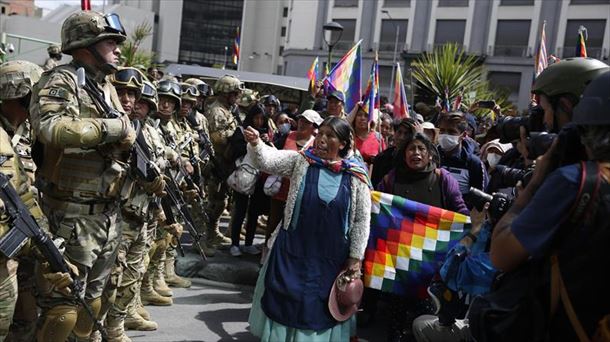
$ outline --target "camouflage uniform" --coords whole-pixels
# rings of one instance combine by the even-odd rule
[[[132,184],[126,181],[128,168],[126,153],[134,142],[135,133],[126,115],[120,111],[121,105],[114,88],[106,79],[106,75],[116,71],[116,66],[106,62],[99,55],[95,57],[102,64],[98,69],[74,60],[68,64],[57,67],[44,75],[33,91],[30,110],[33,128],[37,139],[41,143],[44,157],[38,170],[43,209],[49,219],[50,231],[54,236],[63,238],[67,243],[64,256],[78,268],[78,278],[85,284],[82,294],[96,316],[100,310],[102,292],[115,260],[120,237],[120,228],[117,224],[120,200],[127,198]],[[40,297],[39,304],[42,309],[42,316],[37,334],[38,340],[65,341],[72,331],[77,340],[89,340],[93,323],[83,309],[79,309],[70,298],[54,294]],[[62,27],[62,52],[71,53],[76,49],[85,49],[102,40],[112,39],[120,43],[126,39],[123,29],[115,27],[116,21],[107,20],[100,12],[80,11],[68,17]],[[115,112],[118,118],[106,118],[107,113],[88,91],[78,86],[77,68],[83,67],[92,90]],[[78,312],[77,322],[64,319]]]
[[[34,336],[35,326],[38,315],[33,291],[34,283],[34,270],[35,260],[30,256],[20,256],[18,272],[19,294],[10,336],[12,340],[32,340]],[[39,80],[43,70],[38,66],[30,62],[17,60],[4,63],[0,67],[0,100],[4,101],[11,100],[20,100],[29,94],[34,84]],[[29,122],[25,116],[22,121],[16,128],[8,120],[4,113],[0,113],[0,125],[10,137],[10,145],[18,156],[27,175],[30,184],[34,184],[34,173],[36,168],[32,159],[31,148],[31,132]],[[31,187],[32,191],[36,194],[35,188]]]
[[[212,245],[217,245],[221,243],[230,243],[230,239],[223,235],[219,230],[218,226],[220,217],[227,205],[228,194],[229,189],[226,183],[226,178],[223,174],[228,170],[232,170],[234,166],[230,156],[229,139],[238,127],[238,123],[234,115],[231,111],[231,106],[227,101],[227,94],[234,92],[241,92],[243,89],[243,84],[236,78],[232,76],[223,76],[215,83],[214,90],[218,96],[215,102],[211,104],[207,116],[209,123],[210,139],[213,145],[216,157],[222,170],[215,169],[210,165],[206,180],[206,192],[208,196],[207,211],[210,223],[208,227],[208,242]]]

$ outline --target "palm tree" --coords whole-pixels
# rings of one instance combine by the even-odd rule
[[[133,66],[140,65],[146,68],[150,66],[153,62],[154,55],[152,52],[144,51],[139,51],[139,47],[143,40],[152,35],[152,27],[148,22],[144,22],[136,26],[131,36],[123,45],[121,49],[122,51],[121,58],[123,66]]]
[[[412,64],[412,73],[425,98],[432,99],[439,97],[444,100],[447,92],[450,104],[454,101],[458,95],[462,95],[462,103],[469,107],[477,100],[495,100],[503,109],[513,106],[507,100],[507,94],[503,92],[497,92],[491,89],[489,83],[484,79],[485,70],[477,56],[467,54],[460,50],[457,44],[448,43],[436,49],[431,53],[425,53]],[[477,95],[473,98],[468,95],[473,93]]]

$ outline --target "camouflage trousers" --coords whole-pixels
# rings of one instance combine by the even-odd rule
[[[107,308],[103,303],[101,307],[106,308],[109,318],[117,319],[124,319],[127,314],[127,309],[130,303],[134,300],[138,284],[144,273],[143,260],[146,249],[146,242],[148,239],[148,230],[147,223],[140,219],[126,215],[121,223],[122,227],[122,236],[118,251],[117,259],[110,279],[105,290],[104,298],[108,300]]]
[[[78,295],[83,296],[87,302],[92,303],[94,315],[98,316],[100,309],[99,302],[114,265],[116,259],[121,233],[121,227],[117,223],[119,212],[118,205],[101,205],[91,206],[88,212],[99,210],[99,212],[92,214],[87,214],[87,205],[69,203],[60,208],[48,206],[43,196],[43,209],[49,221],[50,230],[54,237],[62,237],[65,241],[64,258],[78,268],[79,274],[75,278],[83,283],[82,292]],[[60,306],[76,306],[73,298],[55,291],[49,291],[49,285],[37,270],[37,287],[40,291],[38,302],[42,312],[38,327],[44,330],[54,328],[46,324],[52,320],[48,314],[51,309]],[[81,309],[75,324],[72,328],[77,327],[79,338],[83,338],[91,333],[93,322],[87,314]],[[55,332],[56,336],[68,336],[70,331]]]
[[[18,265],[18,261],[0,256],[0,341],[4,341],[8,333],[12,321],[18,294],[17,271]]]
[[[35,284],[35,268],[36,260],[30,256],[19,257],[19,266],[17,270],[18,288],[18,296],[12,323],[7,340],[10,341],[33,341],[34,339],[36,324],[38,317],[38,310],[36,304],[36,299],[34,290]]]
[[[227,206],[229,194],[229,188],[225,181],[221,181],[215,177],[208,177],[206,180],[207,205],[205,209],[209,217],[209,222],[208,231],[215,231],[218,227],[220,217]]]

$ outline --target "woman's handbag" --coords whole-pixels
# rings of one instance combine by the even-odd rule
[[[269,175],[266,180],[264,186],[264,193],[268,196],[272,197],[276,195],[279,191],[281,187],[282,183],[282,177],[277,175]]]
[[[254,192],[257,180],[258,180],[259,172],[253,165],[253,163],[249,152],[246,155],[237,159],[235,163],[237,168],[231,173],[227,179],[227,184],[234,190],[245,195],[252,195]]]

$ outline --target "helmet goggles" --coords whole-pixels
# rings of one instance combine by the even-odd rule
[[[115,33],[119,33],[123,35],[127,35],[126,34],[125,30],[121,22],[118,14],[114,13],[109,13],[111,14],[106,14],[104,17],[106,23],[105,30],[105,31]]]
[[[143,81],[141,73],[134,69],[130,68],[120,70],[114,74],[114,83],[122,85],[129,85],[131,81],[132,83],[139,87],[142,87]]]
[[[181,87],[181,94],[185,95],[189,94],[194,97],[198,97],[202,95],[201,94],[197,86],[186,84],[182,84]]]
[[[152,84],[148,82],[144,82],[142,88],[142,95],[145,96],[149,97],[153,97],[156,95],[156,91]]]
[[[179,98],[180,98],[182,93],[181,86],[177,83],[169,80],[165,80],[165,81],[160,82],[157,87],[158,91],[162,93],[171,93]]]

